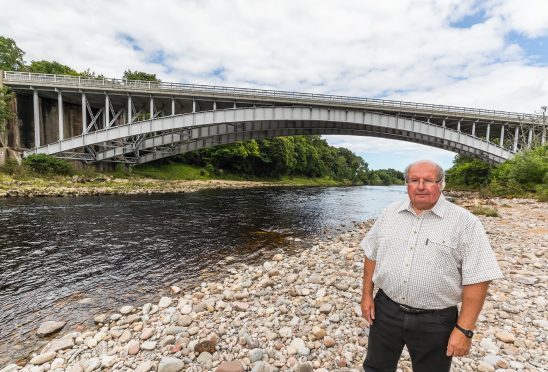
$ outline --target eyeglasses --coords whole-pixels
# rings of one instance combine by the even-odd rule
[[[434,186],[432,185],[437,184],[443,181],[443,179],[438,180],[434,180],[426,179],[418,178],[420,179],[411,179],[407,180],[407,183],[412,185],[415,186],[419,186],[420,182],[422,181],[424,186],[427,187]]]

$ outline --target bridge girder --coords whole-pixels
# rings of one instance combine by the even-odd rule
[[[95,154],[95,161],[106,161],[134,154],[131,159],[141,163],[187,151],[192,147],[188,144],[202,142],[201,148],[248,139],[303,134],[343,134],[373,136],[420,143],[480,158],[490,163],[499,163],[512,156],[513,152],[489,142],[453,129],[394,115],[389,115],[361,110],[349,110],[315,107],[254,107],[191,113],[159,118],[102,129],[31,150],[26,154],[35,153],[60,154],[91,146],[108,145],[106,149]],[[149,153],[142,156],[134,156],[144,151]],[[163,149],[170,145],[169,152]]]

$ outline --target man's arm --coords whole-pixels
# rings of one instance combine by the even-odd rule
[[[375,316],[375,312],[373,296],[373,291],[374,285],[372,279],[375,268],[376,262],[370,260],[366,257],[364,260],[363,288],[362,290],[361,307],[362,315],[372,326]]]
[[[490,281],[467,285],[463,286],[461,313],[460,314],[457,322],[462,328],[471,330],[475,329],[476,322],[484,303],[489,285]],[[449,339],[447,349],[447,356],[463,356],[468,354],[471,346],[471,339],[465,336],[462,332],[455,328],[452,332]]]

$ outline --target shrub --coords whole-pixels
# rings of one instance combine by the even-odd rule
[[[69,175],[73,173],[73,167],[66,161],[49,155],[43,154],[34,154],[27,157],[23,160],[23,164],[30,168],[34,172],[43,175]]]
[[[476,215],[484,215],[488,217],[499,217],[498,211],[494,208],[486,206],[477,206],[472,209],[472,213]]]
[[[14,175],[19,173],[21,167],[19,163],[16,160],[12,159],[7,159],[2,167],[0,167],[0,171],[5,174]]]

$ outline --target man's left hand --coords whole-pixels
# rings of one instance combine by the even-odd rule
[[[446,356],[452,356],[459,357],[467,355],[469,353],[471,346],[471,339],[467,337],[461,332],[455,328],[452,332],[449,338]]]

